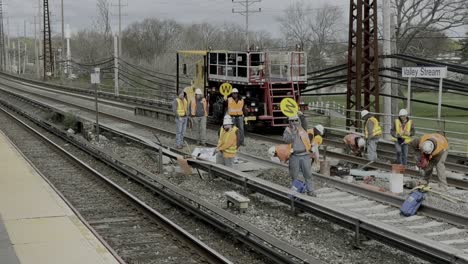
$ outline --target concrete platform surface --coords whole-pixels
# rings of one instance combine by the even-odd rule
[[[61,198],[21,155],[0,130],[0,263],[5,264],[79,264],[85,263],[108,264],[119,263],[114,257],[73,212]]]

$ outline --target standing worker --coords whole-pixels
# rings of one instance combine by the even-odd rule
[[[362,153],[366,144],[366,142],[364,138],[356,134],[347,134],[343,139],[344,142],[346,146],[348,153],[352,153],[356,156],[362,156]]]
[[[315,197],[314,189],[312,180],[311,167],[311,159],[310,155],[312,147],[307,131],[303,129],[300,123],[299,117],[297,115],[289,118],[289,126],[285,130],[283,134],[283,138],[286,144],[290,144],[291,152],[289,159],[289,174],[292,180],[293,181],[297,179],[300,171],[302,172],[307,188],[307,194],[311,196]]]
[[[319,147],[323,142],[323,136],[325,132],[325,128],[321,124],[317,125],[313,128],[312,129],[308,129],[307,131],[309,138],[310,143],[311,141],[311,156],[313,163],[312,169],[316,172],[320,171],[319,156]],[[302,120],[301,122],[301,126],[304,127],[302,124]]]
[[[377,144],[382,134],[382,129],[376,117],[367,110],[363,110],[361,113],[361,117],[365,122],[365,137],[367,145],[367,157],[369,161],[377,161]]]
[[[198,135],[197,140],[198,145],[206,146],[206,128],[208,112],[208,107],[206,99],[203,96],[201,89],[196,89],[195,93],[195,97],[191,101],[190,106],[192,122],[196,131]]]
[[[232,118],[228,115],[226,115],[223,121],[223,125],[219,132],[219,139],[217,147],[215,151],[216,155],[216,164],[222,164],[228,167],[233,167],[233,162],[237,152],[239,141],[238,142],[239,136],[239,132],[237,127],[233,126]]]
[[[188,103],[185,97],[185,93],[182,91],[180,91],[178,97],[173,101],[172,108],[175,115],[176,125],[176,148],[178,149],[182,149],[184,144],[184,135],[186,130],[187,124]]]
[[[445,171],[445,162],[448,155],[448,142],[447,138],[440,134],[435,133],[433,134],[427,134],[423,135],[420,139],[416,139],[411,143],[414,147],[420,154],[420,158],[417,165],[421,170],[421,172],[425,178],[428,184],[431,176],[432,176],[433,168],[436,167],[439,181],[439,186],[443,191],[447,191],[447,183]]]
[[[244,145],[244,113],[246,112],[246,108],[244,104],[244,100],[243,99],[239,97],[239,92],[237,88],[232,89],[232,97],[227,98],[227,114],[232,117],[233,122],[236,127],[238,128],[239,132],[240,141],[240,145]]]
[[[399,112],[399,116],[394,122],[391,130],[392,140],[395,141],[395,148],[397,156],[397,164],[407,165],[408,151],[408,144],[412,141],[412,137],[415,133],[414,125],[413,121],[409,119],[407,110],[402,108]]]

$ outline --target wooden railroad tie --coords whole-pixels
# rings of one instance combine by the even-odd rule
[[[224,193],[227,199],[227,207],[234,206],[242,213],[245,213],[246,210],[250,201],[250,199],[243,196],[234,191],[230,191]]]

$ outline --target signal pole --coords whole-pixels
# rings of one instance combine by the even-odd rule
[[[237,13],[245,16],[245,26],[246,40],[247,50],[250,50],[250,46],[249,27],[249,13],[257,13],[261,12],[261,7],[256,10],[251,10],[250,7],[253,4],[261,2],[261,0],[232,0],[233,4],[238,4],[246,8],[243,10],[238,10],[232,9],[232,13]]]
[[[6,56],[5,37],[3,23],[3,4],[2,0],[0,0],[0,68],[3,72],[5,70],[6,64]]]
[[[43,50],[44,64],[44,79],[51,78],[54,73],[54,55],[52,51],[51,28],[50,21],[49,0],[43,0],[43,42],[43,46],[44,52]]]

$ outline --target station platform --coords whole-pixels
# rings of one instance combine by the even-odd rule
[[[17,150],[4,134],[0,130],[0,263],[5,264],[79,264],[87,263],[106,264],[120,263],[110,252],[79,219],[64,201]]]

